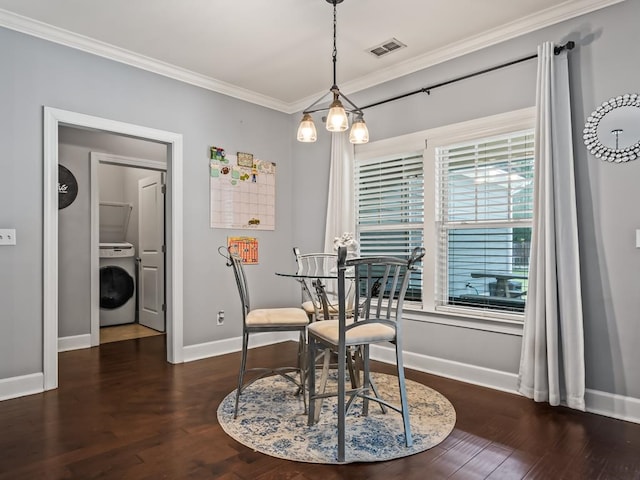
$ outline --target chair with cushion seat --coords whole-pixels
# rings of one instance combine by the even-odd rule
[[[346,249],[340,247],[338,251],[338,318],[310,324],[307,330],[309,366],[308,379],[309,401],[309,425],[313,424],[317,416],[315,411],[316,400],[337,395],[338,427],[338,461],[343,462],[345,457],[345,418],[351,406],[358,397],[363,399],[362,415],[368,415],[368,401],[375,401],[402,414],[406,447],[412,446],[402,353],[402,323],[404,299],[410,283],[411,274],[424,256],[424,248],[415,248],[408,259],[389,257],[363,257],[346,260]],[[400,405],[394,405],[380,397],[370,379],[369,345],[373,344],[389,342],[395,345],[396,359],[396,370],[400,395]],[[316,392],[315,357],[317,348],[329,348],[337,353],[337,392]],[[347,353],[351,347],[359,349],[362,357],[362,380],[357,382],[357,387],[353,388],[353,378],[350,391],[346,389],[346,373]],[[348,321],[346,316],[347,294],[346,281],[353,282],[355,293],[353,316]]]
[[[335,285],[326,285],[329,283],[335,283],[335,280],[326,280],[327,277],[334,276],[337,278],[337,254],[333,253],[310,253],[302,254],[298,247],[294,247],[293,252],[296,258],[298,280],[301,286],[302,296],[302,302],[301,307],[305,310],[311,321],[329,318],[337,316],[337,294]],[[314,282],[322,281],[327,295],[328,300],[326,303],[327,311],[323,311],[323,306],[316,293]]]
[[[301,286],[302,296],[302,302],[301,306],[309,317],[311,323],[320,320],[334,319],[338,317],[337,278],[337,253],[301,253],[299,247],[294,247],[293,252],[296,258],[297,268],[296,275]],[[323,392],[327,384],[330,366],[331,352],[329,348],[315,358],[316,362],[322,358],[323,367],[321,376],[318,383],[318,390]],[[347,363],[355,388],[355,367],[354,363],[356,359],[350,352],[347,357]],[[351,317],[353,306],[353,295],[348,295],[347,310],[347,317]],[[322,404],[321,400],[318,400],[315,416],[315,421],[319,421],[319,410]]]
[[[248,284],[241,258],[229,247],[220,246],[218,250],[221,255],[227,259],[226,266],[232,266],[240,297],[243,322],[242,356],[235,401],[234,418],[237,418],[241,393],[254,382],[268,375],[277,374],[294,384],[297,388],[297,393],[301,393],[304,400],[306,413],[305,382],[306,340],[306,330],[309,320],[303,308],[275,308],[251,309],[250,304]],[[247,359],[249,334],[260,332],[299,332],[299,346],[296,366],[287,366],[276,368],[262,368],[258,367],[247,369]],[[256,372],[257,376],[244,384],[245,375],[248,372]],[[295,378],[292,373],[299,374],[299,379]]]

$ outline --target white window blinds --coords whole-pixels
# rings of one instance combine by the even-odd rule
[[[529,130],[436,149],[438,194],[437,209],[438,252],[436,305],[448,305],[515,312],[523,312],[526,298],[533,203],[533,131]]]
[[[424,210],[424,175],[422,154],[404,157],[356,163],[356,172],[357,225],[361,254],[368,256],[386,255],[402,257],[407,257],[416,246],[423,246]],[[414,272],[407,296],[407,300],[421,300],[421,266],[418,271]]]

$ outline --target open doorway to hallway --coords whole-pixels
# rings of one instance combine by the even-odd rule
[[[167,195],[166,263],[167,267],[166,282],[167,307],[166,312],[166,349],[167,361],[171,363],[181,363],[184,357],[183,346],[183,273],[182,268],[183,248],[182,229],[183,169],[182,165],[183,139],[180,134],[44,106],[43,209],[44,213],[43,232],[43,321],[43,390],[58,388],[58,351],[87,347],[99,344],[99,328],[91,328],[89,333],[73,333],[66,337],[61,337],[58,306],[59,294],[59,267],[63,260],[59,256],[59,235],[58,195],[59,185],[57,185],[60,153],[59,132],[60,127],[69,127],[92,132],[106,132],[130,139],[143,139],[166,147]],[[87,242],[91,264],[97,264],[99,254],[97,245]],[[98,272],[96,268],[88,283],[89,296],[98,297],[91,285],[98,285]],[[91,317],[91,325],[98,325]],[[95,304],[93,297],[90,305]],[[97,226],[92,225],[92,232]]]

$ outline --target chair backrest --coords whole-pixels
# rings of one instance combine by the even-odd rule
[[[309,278],[298,278],[301,285],[302,295],[303,302],[312,302],[316,319],[322,318],[327,315],[327,310],[323,308],[321,300],[318,296],[314,283],[317,278],[323,278],[324,292],[333,298],[337,298],[337,281],[325,278],[333,275],[337,278],[337,253],[312,253],[302,254],[298,247],[294,247],[293,251],[296,258],[297,268],[297,274],[306,276]]]
[[[338,252],[338,282],[340,305],[342,309],[346,302],[345,281],[352,279],[355,286],[355,298],[354,321],[373,320],[383,320],[398,321],[402,316],[404,299],[408,288],[412,271],[416,269],[416,265],[423,257],[426,251],[421,247],[416,247],[408,258],[390,257],[385,256],[375,257],[346,258],[346,250],[341,247]]]
[[[243,324],[245,322],[247,314],[250,310],[250,302],[248,285],[245,273],[240,256],[234,250],[229,247],[222,246],[218,248],[218,252],[226,259],[226,266],[233,267],[233,270],[242,306]]]
[[[295,257],[296,255],[297,269],[297,274],[303,274],[311,277],[315,276],[319,277],[328,276],[337,273],[337,253],[312,253],[302,254],[297,246],[293,248]]]

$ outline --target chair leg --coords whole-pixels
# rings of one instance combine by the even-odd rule
[[[337,400],[338,414],[338,462],[344,462],[345,458],[345,440],[346,418],[346,384],[345,380],[346,368],[346,349],[345,345],[339,345],[338,352],[338,396]]]
[[[300,392],[303,398],[304,408],[304,413],[307,414],[307,402],[305,384],[306,386],[306,374],[307,368],[306,347],[307,343],[305,331],[301,329],[299,338],[298,361],[298,366],[300,377]]]
[[[361,374],[364,370],[363,361],[363,351],[362,346],[358,346],[354,348],[352,357],[353,367],[355,371],[356,375],[356,383],[351,385],[354,388],[358,388],[363,385],[361,382]]]
[[[349,373],[351,384],[352,389],[357,389],[360,385],[359,371],[358,364],[358,355],[359,347],[354,347],[356,348],[352,351],[351,347],[347,347],[347,366]]]
[[[244,376],[246,368],[247,357],[248,343],[249,336],[248,332],[244,331],[243,336],[242,352],[241,365],[240,370],[238,378],[238,386],[236,392],[235,404],[234,413],[234,419],[237,418],[239,403],[239,398],[241,393],[242,387],[244,380]]]
[[[363,379],[362,387],[366,390],[368,390],[371,384],[370,375],[369,349],[369,344],[361,346],[362,350]],[[367,397],[363,397],[362,415],[366,417],[368,414],[369,401]]]
[[[330,368],[331,352],[330,348],[326,348],[322,354],[323,360],[323,365],[322,370],[320,376],[318,388],[318,392],[322,394],[326,393],[326,388],[328,381],[329,372]],[[319,417],[322,409],[323,399],[317,399],[315,402],[315,412],[313,421],[316,423],[319,421]]]
[[[309,335],[307,343],[307,370],[308,388],[307,386],[309,400],[308,405],[308,425],[310,426],[315,423],[315,417],[316,401],[314,397],[316,393],[315,386],[315,363],[316,347],[314,338]]]
[[[413,443],[412,438],[409,416],[409,410],[406,390],[403,360],[403,354],[400,346],[396,343],[396,360],[398,381],[400,394],[402,414],[404,427],[405,441],[407,447],[411,447]]]

